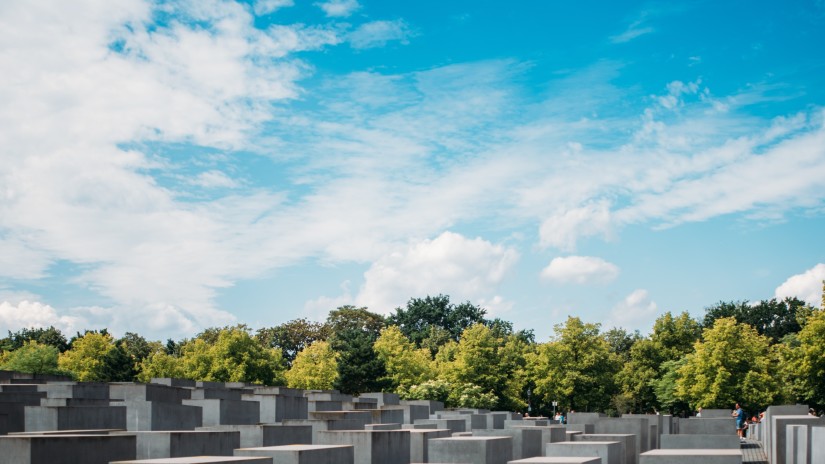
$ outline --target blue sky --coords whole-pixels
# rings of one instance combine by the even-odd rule
[[[546,340],[567,316],[648,333],[653,320],[665,311],[702,315],[705,307],[720,301],[796,296],[818,305],[825,272],[825,54],[825,5],[821,1],[761,2],[417,2],[334,0],[45,2],[10,1],[0,4],[0,194],[0,330],[53,325],[67,331],[106,327],[118,334],[133,330],[153,339],[188,337],[205,327],[245,322],[256,329],[301,317],[322,321],[330,309],[351,303],[385,315],[411,298],[446,293],[456,302],[470,301]]]

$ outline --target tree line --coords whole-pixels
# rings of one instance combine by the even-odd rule
[[[309,389],[335,389],[351,394],[375,391],[396,391],[402,398],[440,400],[453,407],[474,407],[548,414],[554,401],[560,410],[598,411],[610,414],[659,411],[683,415],[700,408],[729,408],[736,402],[754,412],[770,404],[799,402],[825,407],[825,296],[821,308],[814,308],[797,299],[721,302],[706,308],[703,320],[694,319],[686,312],[661,314],[647,336],[620,328],[602,329],[599,323],[588,323],[574,316],[555,326],[549,342],[536,342],[532,329],[516,331],[508,320],[486,318],[486,310],[468,302],[454,305],[446,295],[413,298],[386,317],[362,307],[344,306],[331,311],[324,323],[298,319],[254,331],[245,325],[207,329],[188,340],[149,341],[133,332],[116,339],[105,330],[80,332],[69,340],[55,327],[22,329],[0,340],[0,369],[43,374],[66,374],[80,381],[148,381],[155,376],[211,381],[242,381]]]

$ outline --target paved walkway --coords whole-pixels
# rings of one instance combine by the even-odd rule
[[[760,442],[756,440],[748,439],[741,442],[741,448],[743,455],[743,464],[767,464],[768,460]]]

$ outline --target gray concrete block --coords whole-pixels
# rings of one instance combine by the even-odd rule
[[[541,457],[536,457],[512,461],[508,462],[508,464],[601,464],[601,458],[597,457],[551,457],[543,456]]]
[[[260,417],[260,409],[258,403],[251,401],[212,399],[191,399],[182,401],[183,405],[194,406],[198,406],[202,408],[202,425],[206,426],[230,424],[235,424],[239,425],[248,424],[258,424]]]
[[[625,459],[624,451],[620,442],[612,441],[578,441],[574,442],[549,443],[545,445],[545,456],[569,456],[592,457],[596,456],[601,458],[603,464],[622,464]]]
[[[38,386],[38,391],[47,393],[47,398],[62,398],[85,399],[98,399],[102,400],[109,399],[109,384],[101,383],[54,382],[53,382],[44,384]]]
[[[577,424],[564,424],[564,427],[569,431],[577,431],[582,433],[589,434],[595,433],[595,423],[579,423]]]
[[[814,417],[805,415],[793,416],[772,415],[771,420],[771,428],[770,451],[769,458],[772,464],[783,464],[787,455],[786,427],[792,425],[803,425],[807,426],[805,430],[806,436],[810,433],[809,428],[813,426],[825,426],[825,418]],[[812,442],[809,438],[806,442]]]
[[[126,408],[126,429],[132,431],[175,430],[191,430],[201,426],[203,413],[201,407],[166,402],[134,400],[130,400],[122,403]]]
[[[370,393],[364,393],[360,395],[360,398],[365,398],[376,399],[379,406],[388,405],[400,405],[400,399],[398,395],[394,393],[376,392],[372,392]]]
[[[398,423],[392,424],[366,424],[363,430],[402,430],[402,424]]]
[[[808,414],[808,405],[778,405],[770,406],[766,409],[764,419],[760,422],[764,427],[764,439],[762,442],[767,454],[770,460],[770,451],[773,446],[774,433],[773,428],[772,417],[781,415],[786,416],[804,416]]]
[[[310,426],[312,429],[313,441],[316,438],[318,433],[322,431],[347,430],[364,430],[364,425],[362,422],[353,420],[315,420],[293,419],[283,420],[283,425],[295,425]]]
[[[825,462],[825,427],[819,426],[813,426],[811,429],[811,433],[809,442],[811,446],[811,458],[809,462],[812,464],[821,463]]]
[[[143,460],[123,461],[113,462],[109,464],[272,464],[271,458],[263,457],[247,457],[225,456],[194,456],[192,457],[163,458]]]
[[[568,424],[596,424],[600,420],[607,417],[605,414],[599,413],[591,412],[593,413],[583,412],[573,412],[569,413],[568,412],[567,421]]]
[[[489,437],[490,436],[503,436],[512,438],[512,455],[511,459],[515,460],[543,455],[543,445],[544,447],[542,432],[536,427],[520,427],[522,428],[474,430],[473,436]]]
[[[245,456],[268,457],[271,464],[354,464],[354,447],[347,445],[285,445],[283,446],[259,447],[243,448],[235,450],[234,456]]]
[[[198,388],[191,390],[191,399],[196,400],[213,399],[240,401],[242,400],[242,392],[239,390],[228,389],[220,387],[222,388]]]
[[[583,434],[583,432],[566,430],[565,433],[566,437],[565,441],[574,441],[574,436],[576,435]]]
[[[312,444],[312,427],[308,425],[259,424],[254,425],[223,425],[207,427],[201,427],[196,430],[236,431],[240,433],[240,447],[247,448],[278,446],[296,444]]]
[[[58,407],[25,406],[24,411],[25,431],[62,430],[107,429],[126,429],[126,408],[121,406]]]
[[[426,406],[429,410],[429,414],[433,414],[439,411],[444,410],[444,406],[443,402],[426,400],[402,400],[399,405],[413,405]]]
[[[740,449],[741,445],[739,438],[735,435],[718,435],[696,434],[686,435],[682,433],[677,435],[663,435],[661,438],[661,449]]]
[[[398,406],[385,406],[380,409],[374,409],[362,410],[371,414],[371,423],[377,423],[381,424],[392,423],[406,423],[404,407]]]
[[[43,464],[75,464],[81,462],[85,464],[107,464],[111,461],[134,460],[136,455],[136,438],[132,435],[64,435],[23,435],[0,437],[0,454],[4,463]]]
[[[566,429],[562,425],[540,426],[533,426],[527,425],[525,426],[519,426],[511,427],[509,428],[518,429],[525,428],[533,430],[534,429],[541,432],[541,445],[543,450],[545,444],[549,443],[569,441],[567,436]],[[580,435],[577,431],[574,435]]]
[[[483,437],[472,436],[468,437],[456,437],[431,439],[429,443],[429,462],[438,463],[463,463],[486,464],[504,464],[511,460],[512,452],[512,439],[508,437]]]
[[[338,445],[352,445],[354,449],[354,464],[410,464],[410,432],[405,430],[398,431],[323,431],[318,433],[317,438],[318,444]]]
[[[624,464],[637,464],[636,443],[636,439],[635,435],[629,434],[582,434],[573,436],[573,441],[616,441],[620,443],[622,451],[624,455]]]
[[[467,422],[463,419],[435,419],[423,420],[424,419],[414,421],[414,425],[431,425],[441,429],[449,429],[453,433],[459,433],[468,431]]]
[[[729,434],[736,435],[736,425],[735,421],[732,417],[724,418],[695,418],[695,417],[680,421],[679,426],[679,434],[722,435]]]
[[[809,464],[810,456],[810,449],[808,439],[809,427],[805,425],[788,425],[786,428],[786,451],[785,464]]]
[[[229,456],[233,455],[233,450],[240,447],[240,433],[236,431],[221,431],[200,430],[196,431],[154,431],[126,432],[136,437],[136,459],[149,459],[205,455],[222,456]]]
[[[310,400],[308,403],[308,412],[310,413],[318,411],[343,411],[343,403],[340,401],[317,401]]]
[[[429,462],[429,440],[437,438],[446,438],[451,436],[451,432],[446,429],[410,429],[410,463],[425,463]]]
[[[701,418],[730,418],[732,410],[728,409],[703,409],[701,413]]]
[[[191,398],[191,390],[184,388],[167,386],[160,384],[115,383],[109,384],[109,394],[111,399],[118,399],[126,401],[151,401],[167,403],[175,403],[180,404],[182,400]]]
[[[180,387],[193,388],[197,385],[194,380],[185,379],[165,378],[152,378],[150,383],[163,385],[175,387]]]
[[[648,450],[649,444],[649,423],[647,419],[641,418],[603,418],[596,424],[594,433],[599,434],[631,434],[636,435],[636,455]]]
[[[686,450],[674,449],[662,449],[658,450],[653,450],[643,453],[640,457],[639,464],[742,464],[742,454],[741,450],[714,449],[705,450],[699,449],[690,449]]]

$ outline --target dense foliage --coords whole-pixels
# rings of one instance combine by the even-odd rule
[[[244,381],[311,389],[337,389],[352,395],[369,391],[394,391],[406,399],[434,399],[453,407],[473,407],[550,413],[556,401],[557,409],[611,413],[666,411],[679,415],[699,408],[730,408],[737,401],[753,412],[775,402],[796,402],[825,407],[825,297],[821,308],[813,308],[794,298],[758,302],[719,302],[707,308],[701,322],[686,312],[661,314],[647,336],[620,328],[607,329],[572,316],[554,327],[554,334],[548,342],[536,342],[532,330],[514,331],[512,323],[501,319],[485,320],[485,310],[468,302],[454,305],[446,295],[413,299],[386,318],[365,308],[345,306],[332,310],[324,323],[297,319],[253,332],[245,325],[206,329],[190,340],[150,341],[133,332],[116,339],[105,330],[79,333],[69,340],[55,327],[22,329],[0,340],[0,369],[42,374],[68,374],[81,381],[148,381],[157,376],[214,381]]]

